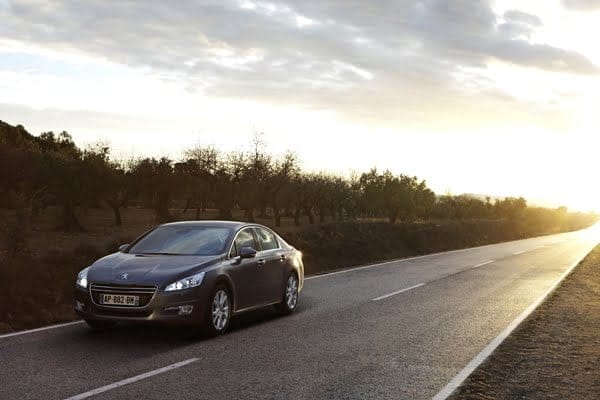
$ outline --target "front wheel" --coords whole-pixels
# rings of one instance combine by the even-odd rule
[[[296,274],[292,272],[288,276],[284,289],[282,298],[282,302],[277,305],[277,309],[284,314],[289,314],[293,312],[297,306],[299,293],[298,292],[299,283]]]
[[[213,291],[209,299],[204,325],[204,333],[208,336],[216,336],[224,333],[228,329],[232,311],[232,306],[231,297],[228,289],[222,285],[218,285]]]

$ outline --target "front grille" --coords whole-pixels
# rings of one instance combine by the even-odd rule
[[[104,307],[133,308],[145,307],[151,300],[156,292],[157,288],[156,286],[128,285],[103,284],[101,283],[92,283],[90,286],[90,294],[93,301],[96,305],[102,305],[100,302],[100,294],[111,294],[132,295],[139,296],[139,306],[133,306],[107,305]]]

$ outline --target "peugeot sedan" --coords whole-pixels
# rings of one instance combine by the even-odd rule
[[[217,221],[189,221],[163,224],[147,232],[130,244],[120,246],[119,251],[98,260],[77,274],[75,295],[75,311],[94,329],[106,328],[120,321],[158,322],[175,323],[198,327],[207,335],[218,335],[226,331],[233,315],[272,304],[283,313],[291,313],[296,308],[304,280],[302,254],[269,228],[257,224]]]

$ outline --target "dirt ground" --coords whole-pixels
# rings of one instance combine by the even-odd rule
[[[450,398],[454,400],[461,399],[600,399],[600,247],[598,245],[546,301],[480,366]]]

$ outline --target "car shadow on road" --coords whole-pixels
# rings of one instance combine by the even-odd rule
[[[123,323],[109,329],[101,331],[91,331],[84,324],[57,339],[55,345],[62,346],[68,343],[70,350],[86,352],[91,348],[107,353],[134,352],[138,356],[143,356],[203,342],[210,343],[213,339],[204,337],[191,327]],[[272,306],[239,315],[232,319],[228,332],[222,339],[227,339],[228,334],[238,334],[247,330],[279,321],[284,321],[287,317],[280,314]],[[291,318],[307,311],[311,307],[310,300],[299,304]]]
[[[304,299],[298,304],[297,308],[291,316],[282,315],[273,307],[268,307],[249,312],[244,313],[235,317],[230,323],[229,332],[239,332],[261,325],[270,323],[280,319],[284,320],[289,317],[293,317],[304,313],[312,307],[312,302],[306,300],[309,299]]]

